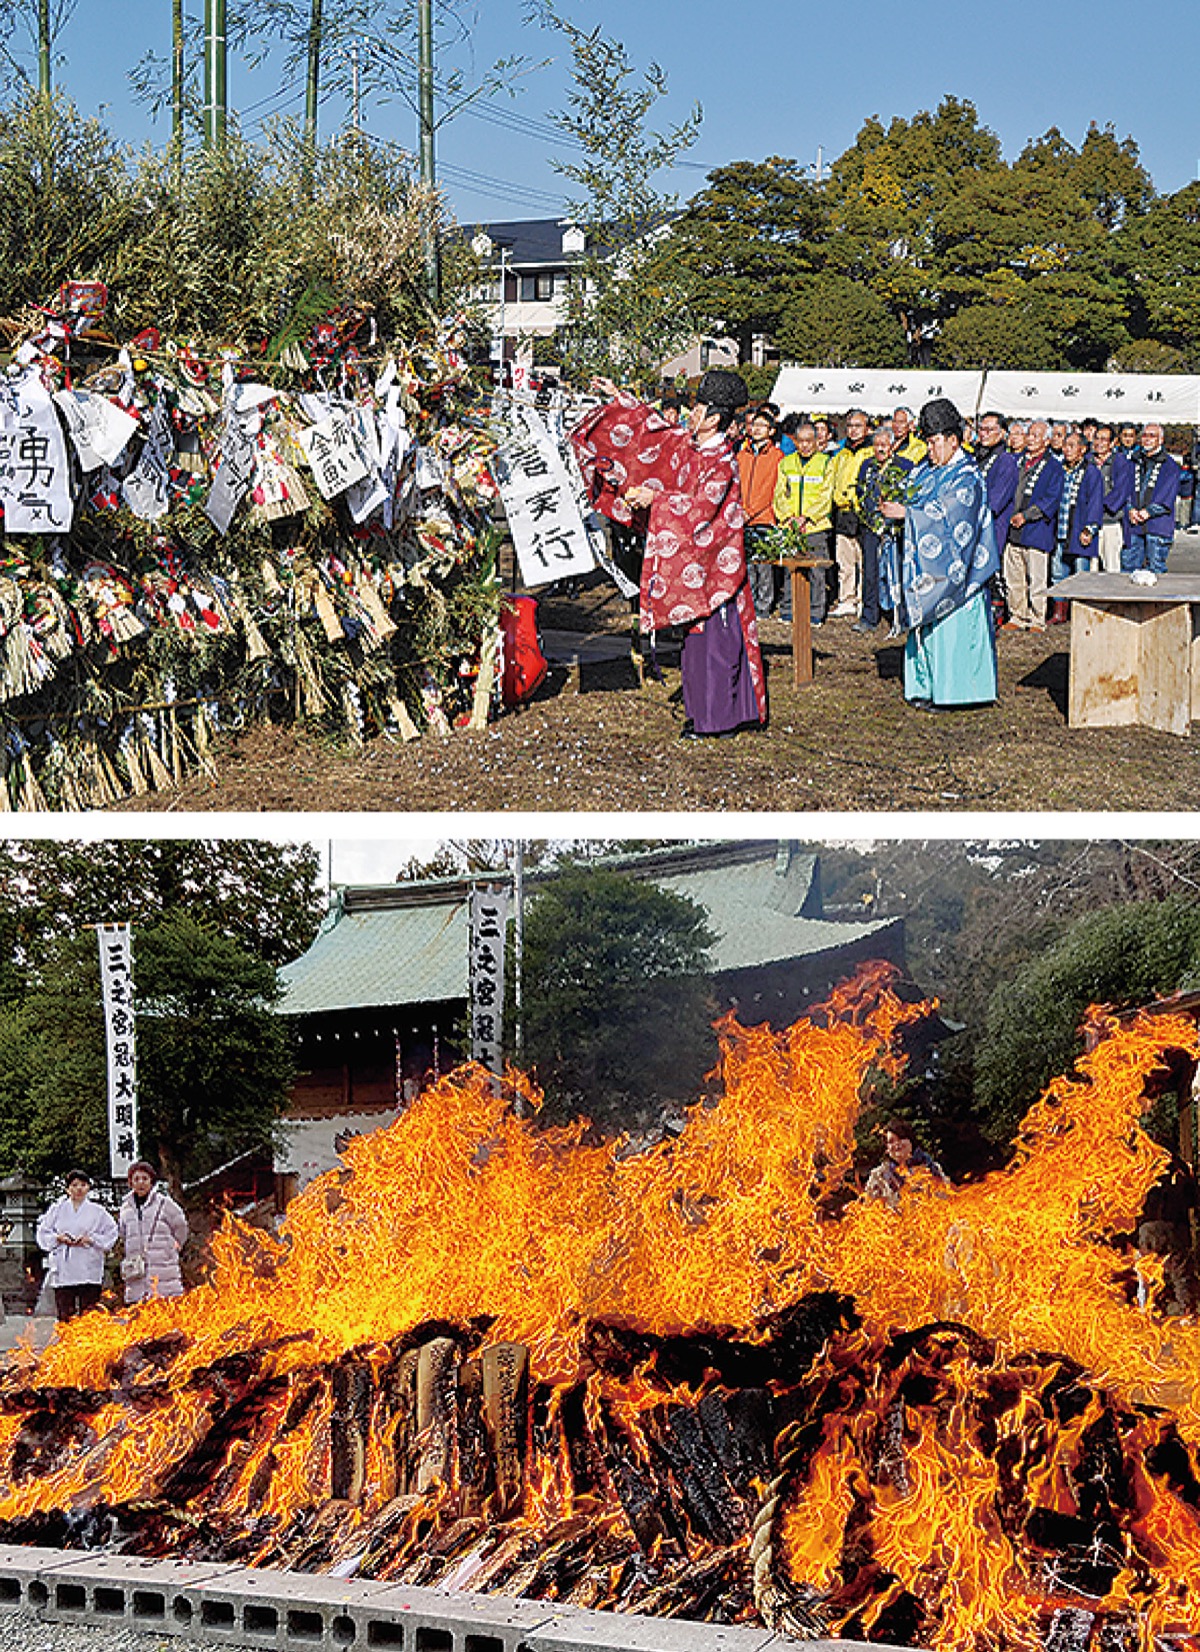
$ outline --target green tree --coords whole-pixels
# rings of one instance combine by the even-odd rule
[[[1150,339],[1178,351],[1189,371],[1200,367],[1200,182],[1194,182],[1172,195],[1157,199],[1145,214],[1124,225],[1116,237],[1116,255],[1131,288],[1134,337]]]
[[[865,123],[854,143],[834,164],[828,188],[832,219],[830,268],[855,282],[865,284],[902,326],[910,351],[916,353],[955,306],[947,301],[942,285],[948,271],[942,216],[969,180],[1002,171],[999,138],[981,125],[973,103],[947,96],[933,113],[921,110],[910,120],[896,118],[886,127],[875,117]]]
[[[32,85],[31,70],[36,59],[36,80],[39,94],[45,97],[50,95],[55,48],[66,25],[76,8],[77,0],[0,0],[0,80],[28,87]],[[21,40],[27,42],[27,49],[22,49]]]
[[[1078,1029],[1088,1004],[1135,1005],[1171,991],[1200,984],[1200,903],[1176,896],[1161,900],[1120,905],[1079,918],[1062,937],[995,990],[975,1055],[976,1092],[979,1109],[995,1133],[1009,1134],[1052,1075],[1068,1070],[1083,1048]]]
[[[288,1025],[272,1008],[281,993],[273,967],[186,913],[177,910],[138,930],[133,943],[137,1021],[140,1148],[177,1184],[251,1149],[267,1146],[287,1101],[294,1070]],[[86,935],[51,945],[37,984],[17,1005],[0,1013],[0,1164],[36,1175],[51,1175],[79,1162],[101,1174],[107,1162],[104,1037],[95,939]]]
[[[211,337],[272,339],[299,312],[310,293],[327,294],[326,308],[343,301],[373,310],[382,336],[415,335],[428,325],[429,311],[422,284],[421,221],[429,203],[396,154],[345,134],[319,150],[313,165],[295,126],[280,122],[264,145],[253,145],[231,134],[221,149],[198,155],[180,176],[167,159],[147,158],[137,176],[135,193],[143,206],[138,235],[125,238],[111,264],[110,277],[117,290],[117,318],[124,326],[155,324],[177,334],[196,332]]]
[[[544,22],[564,34],[572,53],[572,85],[565,110],[552,116],[557,126],[581,153],[578,160],[555,162],[556,169],[581,193],[567,208],[587,237],[586,249],[574,265],[567,297],[566,364],[573,376],[615,373],[635,383],[655,376],[661,363],[685,344],[696,329],[690,306],[691,281],[681,265],[669,227],[678,207],[676,197],[659,189],[656,179],[695,143],[702,117],[698,105],[686,119],[660,133],[646,127],[652,111],[668,90],[663,71],[653,63],[639,76],[622,43],[568,23],[546,2],[537,9]]]
[[[88,844],[59,840],[12,840],[0,845],[0,1003],[19,1001],[26,991],[47,985],[55,944],[70,940],[97,923],[130,922],[137,933],[175,913],[189,914],[213,933],[274,966],[303,953],[315,934],[323,908],[317,855],[310,846],[278,846],[251,840],[105,840]]]
[[[747,357],[755,333],[776,334],[789,298],[802,279],[822,266],[830,216],[824,195],[795,160],[771,157],[762,162],[738,161],[710,172],[706,187],[693,198],[672,231],[681,265],[694,277],[694,304],[707,326],[721,326],[737,338],[742,356]]]
[[[1112,371],[1124,373],[1183,374],[1189,371],[1188,360],[1183,350],[1155,339],[1140,338],[1131,340],[1114,353],[1109,365]]]
[[[778,343],[784,358],[809,366],[834,367],[900,367],[908,359],[905,333],[880,296],[845,276],[822,274],[805,278],[787,304],[778,331]]]
[[[932,349],[937,365],[950,369],[1011,369],[1044,370],[1057,366],[1053,344],[1039,317],[1032,316],[1025,305],[995,303],[973,303],[949,317],[942,326]]]
[[[1111,352],[1127,339],[1127,294],[1113,261],[1112,238],[1098,213],[1116,210],[1110,202],[1096,209],[1083,192],[1077,171],[1083,160],[1056,131],[1027,149],[1011,169],[994,169],[969,178],[942,209],[939,221],[943,247],[941,287],[947,311],[963,312],[980,303],[1003,315],[943,327],[938,357],[955,365],[1103,369]],[[977,347],[994,336],[1001,347],[1001,359],[966,359],[968,342]]]
[[[1138,146],[1130,136],[1119,140],[1111,123],[1102,128],[1092,121],[1081,148],[1070,164],[1072,179],[1096,219],[1109,234],[1145,214],[1157,198],[1150,174],[1141,164]]]
[[[690,1101],[715,1054],[706,973],[713,939],[699,905],[641,880],[598,867],[573,867],[562,872],[530,900],[525,929],[525,1047],[547,1096],[544,1118],[561,1123],[583,1112],[604,1129],[618,1129],[645,1122],[665,1104]]]

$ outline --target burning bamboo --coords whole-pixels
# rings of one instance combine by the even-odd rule
[[[898,1209],[854,1198],[848,1182],[860,1083],[920,1008],[900,1005],[878,973],[785,1035],[725,1026],[724,1101],[696,1111],[680,1139],[634,1157],[516,1117],[482,1074],[456,1075],[418,1101],[390,1130],[351,1143],[348,1172],[314,1185],[293,1207],[280,1241],[230,1225],[216,1238],[213,1280],[177,1302],[152,1302],[122,1320],[93,1315],[70,1328],[39,1362],[19,1358],[0,1383],[0,1538],[241,1561],[724,1621],[759,1619],[802,1635],[843,1634],[971,1652],[1132,1652],[1133,1643],[1200,1633],[1200,1327],[1164,1323],[1138,1308],[1128,1261],[1112,1236],[1129,1229],[1161,1158],[1138,1124],[1146,1079],[1169,1046],[1198,1053],[1191,1023],[1161,1019],[1110,1033],[1029,1115],[1010,1169],[966,1188],[915,1188]]]

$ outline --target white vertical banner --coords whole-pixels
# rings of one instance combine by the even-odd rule
[[[137,1089],[131,931],[129,924],[97,925],[106,1038],[108,1082],[108,1108],[111,1174],[114,1180],[124,1180],[131,1165],[140,1157],[137,1138]]]
[[[501,496],[524,584],[529,587],[589,573],[595,566],[590,540],[565,465],[542,419],[534,409],[515,408],[511,432],[493,456],[492,469]]]
[[[469,979],[470,983],[472,1058],[498,1076],[503,1071],[503,1035],[505,942],[510,900],[508,891],[476,888],[470,898]]]

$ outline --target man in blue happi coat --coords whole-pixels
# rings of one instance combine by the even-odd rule
[[[1062,493],[1063,473],[1060,463],[1049,451],[1050,426],[1043,420],[1035,420],[1028,425],[1025,454],[1020,469],[1007,543],[1003,551],[1010,628],[1043,630],[1046,625],[1050,558],[1055,548],[1058,511]]]
[[[1057,583],[1075,572],[1094,567],[1098,557],[1103,506],[1103,482],[1099,467],[1089,458],[1082,433],[1071,432],[1064,443],[1063,489],[1058,513],[1056,545],[1051,567],[1052,582]],[[1069,617],[1069,603],[1055,599],[1049,617],[1050,623],[1064,623]]]
[[[1114,427],[1102,422],[1096,426],[1093,438],[1093,457],[1102,477],[1103,495],[1103,513],[1099,542],[1099,567],[1102,572],[1120,572],[1121,556],[1126,537],[1126,514],[1130,505],[1134,485],[1135,467],[1122,448],[1116,445]]]
[[[1175,509],[1181,476],[1181,466],[1163,447],[1163,430],[1161,425],[1153,423],[1143,427],[1141,455],[1137,462],[1132,496],[1128,513],[1129,530],[1122,556],[1122,570],[1128,573],[1147,568],[1156,575],[1165,573],[1175,529]]]
[[[975,455],[976,462],[986,481],[989,508],[992,513],[998,549],[1005,546],[1019,478],[1020,462],[1016,454],[1008,449],[1008,423],[996,412],[986,412],[980,420]]]
[[[941,397],[922,407],[919,429],[928,446],[928,459],[912,473],[906,505],[889,501],[879,507],[884,518],[904,521],[901,591],[904,623],[910,631],[905,645],[904,686],[906,699],[920,709],[945,710],[994,702],[997,690],[994,630],[987,585],[998,569],[997,547],[984,479],[962,446],[964,424],[960,413],[952,401]]]

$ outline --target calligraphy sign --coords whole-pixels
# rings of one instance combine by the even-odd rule
[[[107,1054],[110,1167],[113,1180],[124,1180],[131,1165],[140,1157],[137,1139],[137,1087],[131,932],[129,924],[97,925]]]
[[[368,468],[359,451],[352,417],[349,411],[331,414],[301,432],[299,438],[313,473],[319,490],[326,499],[334,497],[368,476]]]
[[[170,463],[174,450],[174,438],[170,412],[165,397],[160,396],[151,412],[146,440],[137,464],[122,485],[122,493],[132,513],[142,520],[156,521],[168,512],[170,500]]]
[[[137,418],[101,395],[84,390],[63,390],[55,393],[54,400],[64,418],[84,473],[115,463],[138,428]]]
[[[1005,414],[1028,418],[1034,415],[1078,419],[1090,414],[1114,422],[1153,420],[1161,422],[1195,423],[1200,412],[1200,376],[1102,373],[1024,373],[996,370],[987,374],[987,405]]]
[[[469,908],[469,964],[472,1058],[497,1075],[502,1074],[503,1052],[504,980],[505,944],[509,902],[508,893],[476,888],[471,894]]]
[[[70,530],[73,512],[66,442],[50,396],[37,372],[29,372],[16,382],[4,384],[0,397],[0,502],[4,510],[6,530],[11,533],[58,534]]]
[[[492,468],[501,496],[524,582],[528,587],[589,573],[595,566],[593,551],[570,478],[556,446],[539,416],[533,410],[522,409],[511,436],[496,451]]]
[[[239,412],[227,404],[221,442],[221,459],[205,507],[205,514],[222,535],[227,534],[233,515],[252,482],[256,463],[257,441],[255,433],[256,417],[253,411]]]

